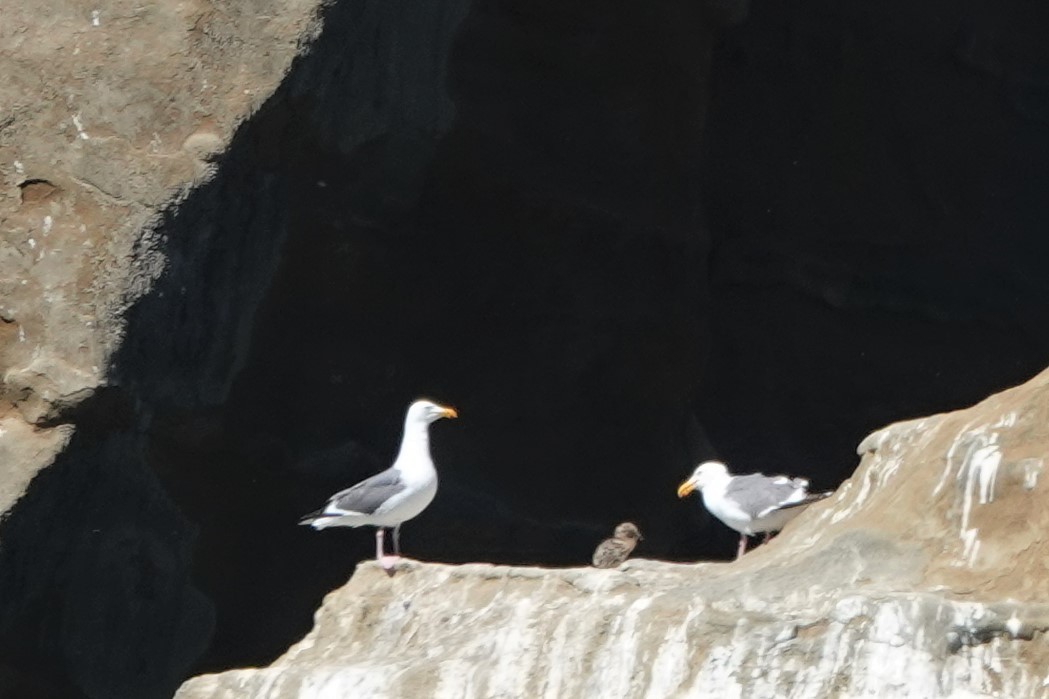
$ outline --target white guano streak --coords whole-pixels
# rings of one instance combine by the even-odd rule
[[[1032,458],[1026,459],[1022,462],[1024,473],[1024,477],[1023,488],[1028,491],[1032,490],[1036,487],[1039,476],[1044,467],[1043,459]]]
[[[80,113],[72,114],[72,121],[78,133],[78,138],[85,140],[89,140],[89,137],[84,128],[80,117]]]
[[[489,677],[487,692],[488,696],[513,696],[527,685],[529,673],[535,669],[537,651],[535,618],[537,609],[534,601],[527,598],[515,599],[513,614],[498,637],[493,651],[497,661]]]
[[[743,672],[744,663],[755,650],[760,641],[759,636],[744,617],[737,621],[731,640],[726,644],[712,647],[707,654],[694,679],[693,684],[688,696],[702,697],[709,696],[710,687],[718,687],[718,699],[743,699],[746,679]]]
[[[704,605],[694,602],[684,620],[668,629],[651,665],[651,675],[649,685],[645,695],[646,699],[663,699],[676,693],[687,678],[687,672],[691,653],[689,643],[689,629],[694,620],[703,613]]]
[[[953,440],[946,454],[944,469],[939,480],[933,490],[932,495],[936,497],[945,485],[950,475],[954,469],[954,459],[957,449],[962,445],[971,448],[974,439],[978,439],[984,433],[985,427],[982,426],[974,430],[970,429],[973,421],[968,421],[960,431],[959,436]]]
[[[607,696],[629,696],[636,693],[631,687],[631,682],[640,661],[638,650],[640,639],[638,624],[641,615],[652,603],[652,598],[640,598],[631,604],[612,625],[609,642],[599,651],[592,670],[593,674],[601,678],[602,692],[607,692]]]
[[[978,528],[969,526],[974,499],[978,499],[979,504],[983,505],[993,502],[995,481],[1002,455],[997,444],[998,433],[979,435],[973,442],[958,475],[966,479],[962,495],[962,515],[959,535],[963,543],[963,563],[971,568],[975,563],[979,550]]]

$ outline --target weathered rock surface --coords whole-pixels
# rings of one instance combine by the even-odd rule
[[[405,563],[391,580],[371,563],[362,565],[349,583],[326,598],[311,632],[270,667],[195,677],[178,690],[177,699],[368,697],[928,697],[1039,697],[1049,695],[1049,574],[1049,482],[1042,476],[1049,447],[1049,374],[1048,370],[1025,385],[994,396],[969,409],[892,425],[869,436],[859,447],[860,467],[833,497],[802,514],[779,538],[732,564],[678,565],[636,560],[615,571]]]
[[[215,174],[217,157],[228,148],[238,127],[268,99],[319,27],[319,2],[312,0],[252,0],[218,5],[202,0],[173,3],[61,0],[44,4],[8,2],[0,13],[0,318],[0,511],[6,514],[0,534],[0,695],[23,697],[169,697],[209,641],[214,623],[211,605],[189,578],[195,526],[179,513],[153,472],[143,466],[151,410],[135,410],[148,395],[118,368],[135,305],[180,263],[200,272],[203,257],[174,259],[181,250],[167,244],[166,214]],[[225,323],[235,341],[250,319],[253,285],[213,262],[210,271],[223,279],[205,291],[183,278],[193,300],[219,295],[246,315]],[[214,261],[214,241],[200,225],[191,238]],[[215,353],[226,367],[233,342],[219,342]],[[195,378],[189,406],[198,395],[218,396]],[[179,323],[170,315],[162,320],[171,344]]]
[[[824,488],[849,475],[851,446],[874,425],[963,404],[1029,375],[1048,361],[1044,224],[1048,163],[1043,36],[1035,3],[760,4],[737,32],[720,32],[746,15],[746,1],[458,0],[263,0],[154,3],[8,0],[0,13],[0,369],[0,696],[166,698],[190,671],[268,663],[308,629],[310,611],[372,545],[365,531],[319,538],[288,524],[325,494],[381,466],[408,399],[431,392],[463,408],[463,423],[435,440],[443,478],[440,499],[406,535],[410,550],[427,559],[563,563],[583,560],[609,525],[629,516],[650,534],[650,555],[676,557],[730,550],[733,536],[714,525],[692,536],[705,517],[699,507],[664,508],[668,486],[713,448],[742,468],[803,470]]]
[[[155,234],[163,209],[214,173],[211,157],[227,146],[237,126],[270,96],[317,25],[317,3],[309,0],[280,0],[243,3],[220,12],[205,1],[144,6],[120,0],[99,3],[72,0],[49,3],[46,15],[30,2],[5,5],[0,35],[0,149],[0,338],[1,410],[7,416],[46,429],[55,422],[70,419],[70,411],[109,382],[106,373],[123,338],[129,307],[147,291],[168,263]],[[55,451],[19,463],[32,472],[53,459]]]
[[[214,172],[209,159],[228,144],[236,127],[271,95],[316,24],[317,3],[310,0],[257,0],[218,11],[208,1],[142,5],[121,0],[101,3],[67,0],[49,3],[46,17],[32,2],[5,5],[0,35],[0,164],[0,215],[2,227],[0,306],[4,342],[0,343],[4,403],[13,402],[29,423],[50,422],[105,383],[105,371],[122,338],[128,306],[149,288],[166,263],[156,242],[148,236],[163,208]]]

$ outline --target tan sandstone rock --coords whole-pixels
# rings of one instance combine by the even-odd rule
[[[146,291],[166,264],[153,247],[138,245],[156,224],[159,211],[210,174],[200,163],[225,147],[236,129],[275,89],[308,38],[319,29],[313,0],[259,0],[231,5],[220,11],[206,1],[155,4],[113,1],[59,0],[42,10],[32,3],[14,3],[4,8],[0,33],[0,171],[0,377],[0,397],[18,406],[21,419],[44,426],[106,383],[105,368],[121,342],[127,307]],[[30,473],[49,463],[55,454],[40,452],[35,464],[19,464]]]

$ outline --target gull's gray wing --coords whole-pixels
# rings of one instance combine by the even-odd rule
[[[324,509],[326,514],[338,514],[337,511],[352,512],[369,515],[373,514],[385,503],[391,498],[405,489],[407,485],[401,480],[399,471],[391,468],[362,481],[351,487],[333,495]]]
[[[776,509],[803,504],[807,495],[806,490],[808,482],[804,479],[781,476],[771,477],[760,474],[752,474],[744,476],[737,476],[732,478],[726,488],[725,495],[730,499],[744,512],[752,518],[761,517]]]

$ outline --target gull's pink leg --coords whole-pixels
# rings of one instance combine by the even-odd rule
[[[765,532],[763,537],[762,544],[767,544],[769,540],[770,541],[771,537],[771,533],[769,532]]]
[[[743,556],[746,551],[747,543],[747,538],[746,534],[741,534],[736,560],[739,560]]]
[[[376,552],[377,560],[382,568],[389,574],[392,574],[395,562],[400,559],[398,555],[390,556],[385,555],[383,543],[384,539],[384,528],[378,526],[376,537],[377,547]],[[395,548],[398,547],[397,534],[395,530],[394,536],[395,544]]]
[[[384,554],[384,529],[381,527],[377,527],[376,532],[376,559],[381,565]]]

